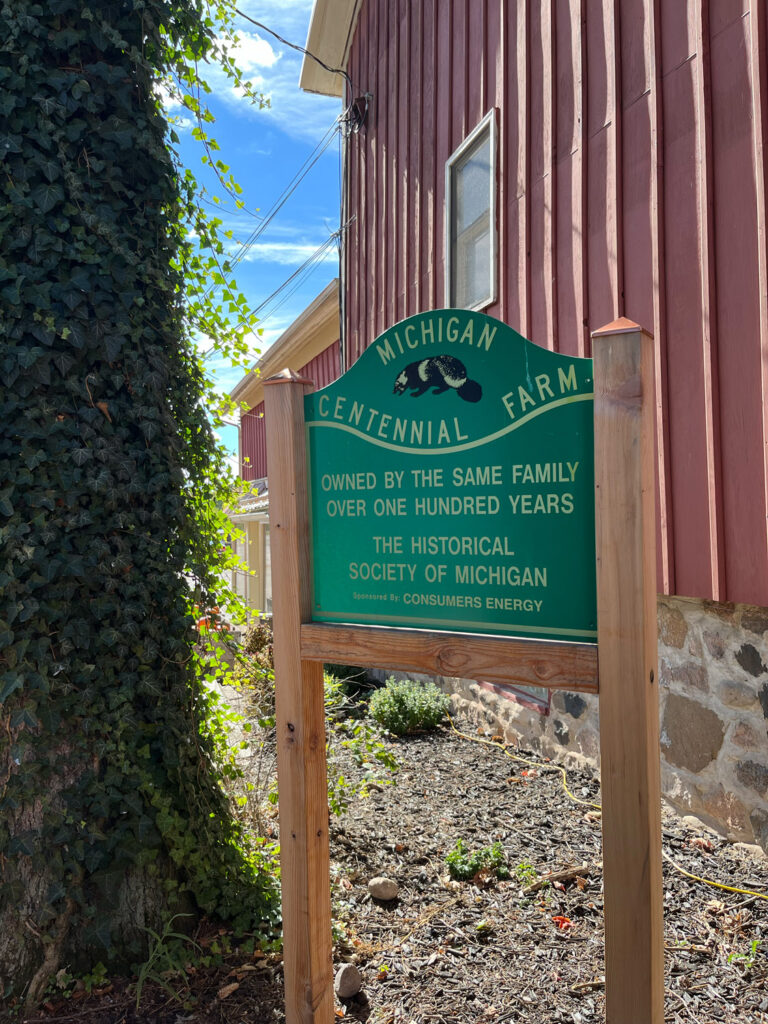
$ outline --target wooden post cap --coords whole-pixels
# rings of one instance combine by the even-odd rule
[[[263,381],[264,386],[274,384],[291,383],[308,384],[312,385],[314,382],[308,378],[301,375],[287,367]]]
[[[610,335],[629,333],[641,332],[652,338],[653,334],[635,322],[625,317],[621,317],[591,333],[592,338]]]

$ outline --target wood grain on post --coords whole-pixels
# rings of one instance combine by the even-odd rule
[[[300,659],[300,626],[311,616],[310,564],[303,399],[313,384],[288,370],[265,381],[265,412],[269,483],[270,524],[273,576],[273,608],[276,717],[286,1013],[286,1024],[330,1024],[334,1017],[325,720],[322,663]]]
[[[593,333],[598,630],[605,926],[606,1024],[663,1024],[663,948],[658,676],[657,663],[654,447],[654,339],[635,323],[621,319]]]

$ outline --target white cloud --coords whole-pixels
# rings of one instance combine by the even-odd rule
[[[238,31],[239,40],[236,46],[229,51],[231,56],[243,72],[250,76],[255,73],[261,68],[270,68],[280,59],[281,54],[275,51],[270,43],[256,32]]]
[[[238,42],[230,53],[255,90],[269,98],[271,106],[262,109],[244,99],[242,89],[235,88],[226,73],[213,63],[200,70],[216,98],[238,109],[242,116],[272,124],[293,138],[315,142],[319,141],[341,111],[340,100],[304,93],[299,89],[299,80],[303,55],[242,18],[237,17]],[[290,42],[305,46],[313,0],[240,0],[240,9]],[[165,111],[170,114],[183,106],[163,87],[159,91]]]
[[[259,262],[274,263],[289,266],[299,266],[308,259],[319,249],[324,242],[258,242],[251,246],[244,257],[244,262]],[[317,263],[338,260],[338,252],[336,247],[332,244]]]
[[[240,42],[236,56],[255,88],[269,98],[271,106],[261,110],[244,102],[222,72],[208,68],[209,84],[219,98],[230,104],[235,104],[251,117],[273,123],[291,137],[305,140],[318,141],[340,113],[341,107],[338,99],[304,93],[298,88],[303,55],[275,39],[243,19],[238,19]],[[291,42],[303,46],[306,41],[313,0],[243,0],[240,9]]]

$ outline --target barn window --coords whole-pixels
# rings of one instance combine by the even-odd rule
[[[497,264],[496,213],[496,113],[492,109],[451,156],[446,165],[446,287],[447,305],[477,310],[489,305],[496,300]]]

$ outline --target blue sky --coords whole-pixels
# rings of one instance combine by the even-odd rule
[[[210,68],[202,72],[212,90],[206,101],[217,122],[208,129],[222,150],[216,155],[230,166],[236,180],[242,187],[246,210],[264,216],[315,149],[341,111],[340,101],[302,92],[298,83],[303,56],[241,19],[240,42],[234,57],[256,89],[269,97],[272,105],[261,111],[236,93],[223,73]],[[235,274],[239,288],[254,308],[260,305],[339,228],[340,178],[339,133],[240,262]],[[309,276],[290,286],[263,309],[260,337],[253,337],[254,362],[338,272],[337,250],[333,245]],[[239,0],[240,9],[290,41],[305,46],[313,0]],[[182,159],[213,191],[223,194],[199,162],[204,150],[191,136],[193,122],[189,111],[171,105],[169,112],[177,117]],[[226,200],[219,214],[238,242],[243,243],[260,223],[251,213],[237,210],[233,201]],[[221,391],[229,391],[243,373],[214,358],[209,361]],[[232,427],[221,430],[222,441],[231,452],[237,449],[237,429]]]

